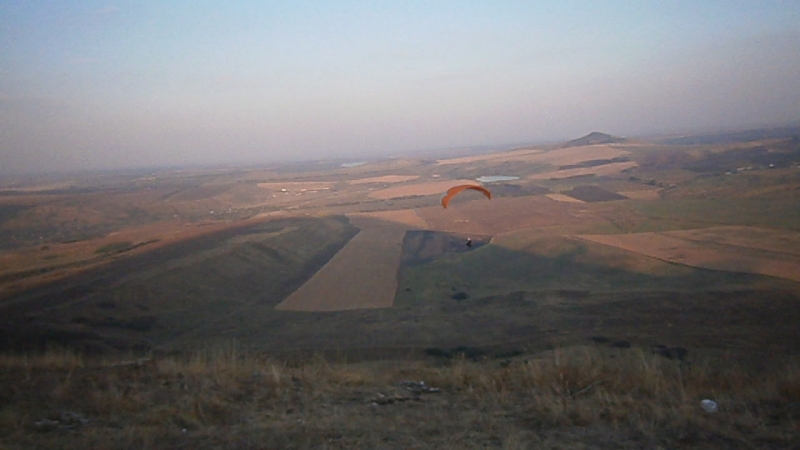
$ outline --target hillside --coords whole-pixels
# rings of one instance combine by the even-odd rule
[[[433,446],[468,448],[594,447],[601,448],[796,448],[799,386],[796,370],[800,337],[800,146],[792,136],[743,143],[682,145],[626,140],[624,145],[590,145],[621,139],[594,132],[564,148],[528,147],[441,159],[379,160],[351,166],[321,162],[262,167],[29,180],[0,190],[0,448],[401,448]],[[480,182],[494,195],[466,192],[442,209],[440,197],[450,185]],[[698,406],[704,397],[719,401],[719,413],[708,414]]]
[[[603,449],[682,448],[711,449],[798,448],[800,441],[796,420],[800,412],[800,384],[796,361],[760,358],[769,369],[751,373],[729,357],[686,361],[680,348],[655,348],[651,351],[602,347],[599,338],[594,346],[584,346],[492,359],[469,359],[462,355],[415,360],[401,359],[367,363],[326,360],[317,356],[281,359],[224,346],[194,354],[136,359],[92,358],[55,350],[41,356],[0,356],[3,413],[0,417],[0,441],[3,449],[53,448],[68,449],[104,448],[195,449],[366,449],[447,448],[470,449],[584,448]],[[705,411],[702,400],[715,401],[717,410]]]
[[[625,138],[618,137],[600,132],[592,132],[584,136],[570,141],[569,141],[562,145],[562,148],[578,147],[582,146],[602,144],[609,144],[625,142]]]

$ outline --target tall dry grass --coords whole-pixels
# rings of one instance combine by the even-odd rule
[[[568,348],[506,360],[471,361],[467,359],[338,363],[314,356],[299,363],[241,351],[233,345],[187,355],[137,359],[90,358],[66,351],[52,351],[39,355],[0,355],[0,448],[402,448],[435,446],[457,448],[526,448],[537,445],[607,448],[673,448],[677,446],[704,448],[798,448],[800,441],[800,364],[792,358],[757,371],[724,358],[686,363],[668,360],[637,349],[615,351],[589,347]],[[702,399],[712,399],[720,405],[718,413],[708,413],[699,406]],[[419,381],[439,392],[420,392]]]

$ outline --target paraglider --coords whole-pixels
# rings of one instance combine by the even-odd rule
[[[476,190],[481,192],[489,199],[491,199],[492,195],[490,191],[482,186],[476,185],[460,185],[449,188],[446,193],[441,199],[441,203],[444,208],[447,208],[450,201],[454,196],[465,190],[469,189]]]

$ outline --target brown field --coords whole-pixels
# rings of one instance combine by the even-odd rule
[[[573,216],[570,215],[567,203],[555,201],[543,196],[532,196],[528,197],[485,199],[480,199],[463,203],[451,203],[449,208],[433,207],[422,208],[418,209],[418,213],[422,219],[426,221],[430,229],[458,233],[468,233],[489,236],[520,229],[541,226],[554,226],[570,223]]]
[[[651,189],[649,190],[637,190],[619,191],[618,193],[630,199],[639,200],[659,200],[659,190],[655,189]]]
[[[286,182],[272,182],[258,183],[258,187],[269,190],[279,191],[285,189],[293,191],[298,190],[306,190],[306,191],[330,189],[336,184],[333,182],[294,182],[288,181]]]
[[[670,262],[709,269],[759,274],[800,281],[800,254],[797,243],[800,239],[800,235],[796,233],[738,227],[719,227],[701,230],[692,230],[662,233],[643,233],[619,235],[583,235],[578,237],[591,241],[635,252]]]
[[[426,182],[410,185],[393,187],[374,191],[369,194],[370,197],[384,200],[412,196],[419,196],[440,194],[444,194],[451,186],[462,184],[479,184],[474,180],[462,179],[460,180],[447,180]]]
[[[545,194],[546,197],[556,201],[564,202],[579,203],[585,203],[584,201],[562,194]]]
[[[620,149],[616,146],[610,145],[590,145],[592,146],[572,147],[559,149],[543,153],[527,155],[512,159],[514,161],[527,162],[531,163],[535,162],[546,163],[554,165],[567,165],[580,163],[586,161],[605,159],[609,159],[629,155],[629,151]]]
[[[437,161],[437,164],[442,165],[464,164],[467,163],[493,161],[493,160],[504,161],[529,155],[541,153],[544,151],[543,150],[537,149],[519,149],[521,150],[516,150],[498,153],[494,153],[464,157],[450,158]]]
[[[627,162],[620,162],[591,167],[567,169],[541,173],[530,176],[528,179],[536,180],[549,179],[557,179],[575,177],[579,176],[594,175],[600,176],[615,175],[624,170],[639,166],[636,162],[629,161]]]
[[[275,307],[279,310],[302,311],[332,311],[381,308],[389,308],[393,305],[397,282],[397,269],[401,254],[403,238],[407,227],[391,222],[385,222],[362,216],[355,215],[350,217],[352,223],[362,229],[359,233],[311,278],[282,302]]]
[[[576,164],[587,161],[603,159],[610,159],[627,155],[631,152],[609,145],[594,145],[590,146],[563,148],[542,153],[523,155],[509,159],[511,161],[515,161],[533,163],[545,163],[553,165],[565,165]]]
[[[348,184],[356,185],[360,184],[381,183],[395,183],[408,181],[413,180],[420,177],[417,175],[410,175],[406,176],[400,175],[386,175],[382,176],[363,178],[352,180],[347,181]]]
[[[542,197],[499,198],[488,201],[484,199],[453,204],[447,210],[438,206],[404,210],[386,211],[349,215],[352,223],[363,230],[313,277],[275,308],[282,310],[327,311],[391,307],[397,286],[396,272],[404,233],[409,228],[441,231],[478,236],[490,236],[511,231],[540,226],[556,226],[575,222],[576,218],[564,204]],[[446,185],[452,185],[453,181],[446,181]]]
[[[617,145],[602,145],[596,145],[564,148],[547,151],[536,149],[527,149],[467,157],[440,160],[437,164],[444,165],[460,164],[478,162],[512,162],[539,163],[557,165],[564,165],[575,164],[586,161],[602,159],[610,159],[631,154]]]
[[[427,229],[428,227],[427,223],[417,214],[416,209],[406,209],[402,210],[392,210],[358,214],[358,216],[368,217],[384,221],[400,223],[415,229]],[[355,214],[350,217],[356,216]]]
[[[787,254],[800,257],[800,234],[782,230],[740,226],[727,226],[702,229],[669,232],[664,234],[677,236],[688,240],[712,242],[727,245],[758,249]]]

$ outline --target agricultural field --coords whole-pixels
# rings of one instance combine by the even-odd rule
[[[450,346],[535,348],[577,344],[598,333],[641,345],[677,340],[679,334],[645,331],[643,306],[664,315],[665,298],[678,305],[705,297],[760,298],[758,292],[773,291],[791,305],[797,297],[800,168],[800,153],[791,139],[687,146],[624,140],[597,133],[561,146],[519,148],[463,157],[369,161],[353,165],[319,163],[209,171],[163,172],[20,182],[0,190],[0,236],[4,236],[0,261],[0,327],[8,348],[66,345],[102,352],[118,349],[189,349],[226,339],[263,349],[413,349]],[[474,191],[462,192],[445,210],[438,202],[446,188],[486,175],[513,175],[484,185],[495,193],[491,201]],[[758,327],[731,331],[730,340],[746,342],[745,333],[761,334],[773,346],[789,336]],[[692,321],[674,320],[690,327],[681,330],[681,345],[711,347],[712,337],[692,331]],[[623,314],[609,305],[650,297],[634,314]],[[739,164],[749,169],[730,173],[730,166]],[[586,322],[589,309],[601,318]],[[770,320],[783,323],[791,313]]]
[[[350,216],[350,222],[359,228],[359,232],[314,275],[275,308],[279,310],[308,311],[333,311],[376,308],[387,308],[392,306],[397,285],[396,273],[401,253],[401,244],[406,228],[398,223],[381,221],[364,216]]]
[[[618,235],[585,235],[580,237],[587,240],[612,246],[671,262],[691,266],[724,271],[753,273],[800,281],[800,233],[741,227],[717,227],[698,230],[690,230],[655,233],[642,233]]]
[[[323,349],[370,351],[456,347],[517,349],[579,344],[595,334],[641,345],[668,342],[706,349],[736,341],[743,352],[765,345],[780,347],[791,338],[785,306],[797,302],[799,203],[800,169],[788,162],[799,151],[784,141],[684,147],[607,138],[610,143],[573,143],[560,147],[523,148],[450,159],[378,161],[349,166],[317,164],[227,171],[132,174],[122,177],[42,182],[3,189],[0,234],[7,236],[0,258],[0,327],[8,348],[66,345],[98,352],[128,349],[172,351],[206,346],[222,339],[233,339],[245,346],[280,351]],[[645,317],[671,314],[667,305],[679,312],[707,296],[706,302],[742,302],[788,327],[716,328],[717,338],[693,329],[697,323],[676,317],[670,330],[646,324]],[[484,185],[495,193],[491,201],[474,191],[463,192],[445,209],[438,203],[443,192],[453,184],[474,183],[466,174],[502,175],[507,163],[530,175]],[[733,175],[711,171],[714,164],[725,170],[739,158],[763,164]],[[783,299],[781,308],[754,300],[768,291]],[[628,304],[635,313],[623,314],[614,304]]]
[[[0,185],[0,340],[4,354],[57,354],[61,351],[102,358],[141,357],[155,365],[142,370],[169,379],[172,370],[205,372],[178,359],[225,346],[228,372],[236,351],[262,364],[248,373],[269,370],[278,386],[288,379],[311,380],[308,370],[344,379],[335,386],[302,395],[339,404],[353,415],[365,414],[351,399],[364,396],[366,387],[395,393],[369,400],[380,407],[398,402],[435,408],[472,401],[458,393],[480,385],[496,406],[491,415],[523,407],[508,396],[526,376],[528,362],[561,358],[558,352],[587,354],[577,365],[604,373],[578,381],[580,386],[560,385],[552,400],[563,407],[551,420],[577,427],[576,416],[607,426],[605,419],[583,414],[574,397],[585,392],[592,403],[622,393],[606,381],[616,376],[615,360],[645,361],[651,377],[671,377],[672,371],[722,362],[757,380],[766,356],[778,366],[795,361],[800,332],[800,149],[793,139],[684,145],[626,140],[594,134],[561,146],[528,147],[460,157],[367,161],[354,165],[322,162],[208,171],[171,171],[22,182]],[[446,389],[443,397],[404,396],[380,376],[387,361],[414,365],[414,371],[391,372],[393,377],[424,376]],[[781,422],[780,430],[724,428],[725,439],[774,439],[791,426],[789,407],[766,394],[757,398]],[[439,201],[448,187],[484,176],[501,176],[500,181],[482,183],[493,193],[491,201],[477,191],[463,191],[444,209]],[[175,419],[199,431],[216,420],[201,412]],[[525,439],[517,422],[487,421]],[[322,413],[307,416],[320,427],[336,421]],[[796,389],[777,372],[769,372],[784,391]],[[671,414],[689,409],[693,398],[674,404]],[[0,434],[9,427],[0,417]],[[696,392],[709,388],[700,380]],[[345,365],[327,365],[333,358]]]

